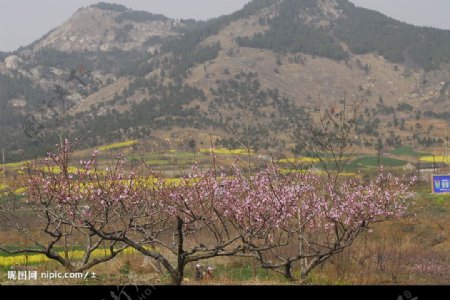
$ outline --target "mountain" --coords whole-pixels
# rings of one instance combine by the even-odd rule
[[[33,156],[45,150],[41,146],[54,143],[59,136],[54,132],[68,131],[73,136],[80,137],[81,146],[87,147],[122,139],[139,138],[155,141],[175,140],[183,144],[189,139],[213,133],[218,144],[229,147],[237,147],[235,135],[256,147],[286,152],[295,149],[295,141],[292,137],[317,115],[320,108],[336,110],[344,100],[366,99],[364,115],[358,122],[358,144],[372,152],[380,139],[387,148],[409,145],[424,148],[441,146],[445,137],[444,130],[450,120],[449,97],[450,79],[450,31],[412,26],[367,9],[360,8],[345,0],[254,0],[237,12],[204,22],[189,20],[172,20],[164,16],[132,10],[120,5],[103,3],[80,9],[66,22],[31,45],[8,54],[0,54],[0,122],[0,148],[7,148],[11,160]],[[30,120],[36,128],[29,130]]]
[[[157,39],[162,40],[167,37],[177,35],[176,29],[182,25],[164,16],[152,14],[144,11],[134,11],[120,5],[113,5],[105,3],[100,3],[89,7],[80,9],[66,22],[52,31],[31,46],[34,51],[44,48],[53,48],[62,51],[110,51],[114,49],[118,49],[127,51],[134,50],[143,50],[147,51]]]

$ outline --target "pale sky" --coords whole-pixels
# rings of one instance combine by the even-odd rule
[[[0,0],[0,51],[12,51],[21,46],[26,46],[61,24],[71,16],[78,8],[88,6],[102,0]],[[350,0],[357,5],[373,9],[392,17],[412,24],[437,27],[446,29],[450,29],[450,0]],[[144,10],[154,13],[160,13],[172,18],[191,18],[204,20],[233,12],[239,9],[250,0],[109,0],[102,1],[119,3],[134,9]]]

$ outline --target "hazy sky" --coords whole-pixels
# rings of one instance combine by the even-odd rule
[[[99,2],[99,0],[0,0],[0,51],[10,51],[31,43],[69,18],[78,8]],[[450,29],[450,0],[350,0],[358,5],[377,10],[397,19],[415,24]],[[248,0],[109,0],[102,1],[119,3],[131,8],[149,11],[155,13],[160,13],[173,18],[185,18],[206,19],[233,12],[241,8]]]

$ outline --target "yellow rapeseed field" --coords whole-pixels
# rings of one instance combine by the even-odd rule
[[[9,163],[4,165],[7,170],[14,170],[22,168],[26,163],[26,161],[20,161],[22,162]]]
[[[30,255],[4,256],[0,256],[0,267],[10,267],[16,265],[23,265],[36,264],[48,262],[53,261],[42,254],[32,254]],[[76,250],[72,251],[69,251],[69,258],[74,261],[81,260],[83,257],[85,252],[81,250]],[[107,256],[109,253],[109,249],[97,249],[92,252],[91,257],[94,258],[99,258]],[[128,248],[123,251],[123,254],[128,255],[134,252],[132,248]],[[64,252],[59,252],[60,256],[64,256]]]
[[[315,163],[319,162],[319,159],[315,158],[307,157],[303,157],[299,158],[292,158],[280,159],[279,158],[278,163]]]
[[[98,148],[99,151],[102,151],[113,150],[128,147],[132,146],[138,143],[138,140],[132,140],[128,141],[115,143],[109,145],[103,146]]]
[[[425,156],[420,158],[420,161],[424,162],[433,163],[433,162],[440,163],[450,163],[450,157],[446,156],[444,156],[436,155],[433,159],[433,156]]]
[[[235,155],[248,154],[247,149],[228,149],[220,148],[214,149],[208,148],[199,149],[201,153],[211,153],[213,149],[214,151],[214,153],[217,154],[231,155]],[[253,151],[250,151],[250,153],[253,153]]]
[[[313,174],[322,176],[323,175],[327,175],[327,173],[325,171],[316,169],[314,170],[306,170],[288,169],[281,169],[281,173],[285,174],[296,173],[302,174],[311,173]],[[341,171],[340,176],[350,177],[354,177],[358,175],[356,173],[346,172],[342,172]]]

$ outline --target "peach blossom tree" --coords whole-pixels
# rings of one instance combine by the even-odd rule
[[[362,182],[356,179],[343,180],[332,184],[319,176],[307,173],[282,173],[275,165],[268,166],[252,176],[246,175],[236,166],[226,172],[215,165],[205,171],[194,165],[189,173],[175,181],[169,181],[143,165],[128,170],[123,157],[119,156],[114,166],[107,168],[99,168],[96,152],[89,161],[82,161],[75,170],[70,164],[71,144],[66,140],[58,153],[49,153],[43,164],[36,163],[29,166],[26,197],[29,204],[37,216],[44,220],[44,231],[50,238],[46,246],[35,240],[39,250],[25,249],[18,251],[27,252],[39,251],[70,269],[83,270],[112,259],[129,246],[157,261],[171,278],[173,284],[181,284],[185,275],[185,269],[189,264],[218,257],[235,256],[254,257],[260,261],[262,267],[282,272],[288,279],[295,279],[294,264],[300,262],[300,275],[303,279],[315,268],[346,248],[371,224],[402,216],[407,208],[407,201],[412,195],[409,191],[410,182],[404,183],[398,178],[382,173],[372,182]],[[84,256],[81,262],[74,262],[54,249],[70,236],[84,241]],[[101,258],[92,258],[92,252],[109,243],[109,253]]]

